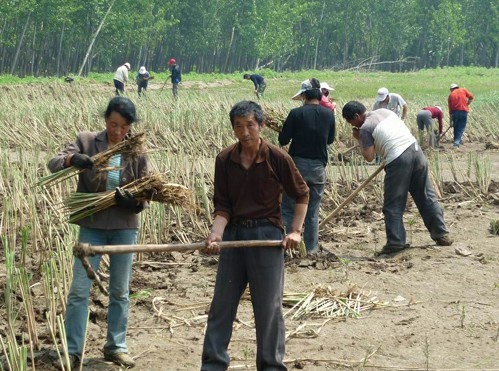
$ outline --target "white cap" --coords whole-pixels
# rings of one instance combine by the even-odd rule
[[[300,90],[290,99],[297,100],[300,95],[303,93],[303,92],[314,89],[313,88],[309,78],[301,83]]]
[[[435,105],[435,109],[436,108],[442,112],[443,112],[442,107],[437,105]]]
[[[377,93],[377,101],[380,102],[384,101],[389,94],[389,92],[387,88],[383,87],[379,89]]]
[[[457,84],[453,83],[450,85],[450,90],[454,89],[459,87]]]
[[[324,82],[323,82],[321,83],[320,84],[320,88],[323,89],[327,89],[329,91],[334,91],[335,89],[329,86],[328,83]]]
[[[148,72],[147,71],[145,67],[146,66],[141,66],[139,69],[138,73],[140,74],[144,74]]]
[[[129,71],[131,68],[130,63],[127,62],[123,65],[126,66]]]

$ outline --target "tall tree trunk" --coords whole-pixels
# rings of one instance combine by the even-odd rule
[[[59,41],[59,45],[58,49],[57,60],[56,73],[57,77],[59,77],[61,76],[60,71],[60,66],[62,47],[64,35],[65,23],[63,22],[61,33]]]
[[[92,39],[85,56],[81,66],[78,73],[78,76],[81,76],[83,69],[85,66],[92,49],[94,43],[104,23],[107,16],[111,10],[114,4],[115,0],[113,0],[110,5],[101,22]]]
[[[26,30],[30,20],[31,14],[30,12],[27,17],[25,25],[24,25],[22,33],[17,46],[16,51],[13,62],[11,68],[10,74],[13,75],[15,71],[20,51],[24,38]]]
[[[35,56],[36,35],[37,29],[37,25],[35,21],[34,27],[32,45],[32,50],[31,67],[30,65],[31,71],[31,76],[34,76],[34,72]]]
[[[136,62],[137,70],[138,70],[139,66],[140,68],[142,55],[143,46],[141,44],[138,55]]]
[[[497,68],[499,67],[499,43],[497,43],[495,51],[495,58],[494,67]]]
[[[318,34],[316,41],[315,51],[313,68],[314,70],[318,68],[317,67],[318,49],[320,36]],[[323,20],[326,1],[324,0],[319,23],[321,26]],[[322,28],[322,36],[324,33],[324,27],[320,27]]]
[[[227,72],[228,61],[230,56],[231,48],[233,43],[235,31],[235,24],[232,28],[230,41],[228,47],[223,70],[225,72]]]

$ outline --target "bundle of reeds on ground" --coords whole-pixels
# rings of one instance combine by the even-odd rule
[[[141,154],[145,153],[146,134],[142,132],[130,136],[129,138],[122,141],[104,151],[99,153],[92,157],[94,163],[94,167],[99,171],[109,171],[108,164],[111,157],[118,154],[121,154],[129,158],[133,158]],[[50,174],[39,179],[36,186],[46,187],[46,188],[61,182],[74,176],[85,170],[72,166],[71,166],[52,174]]]
[[[380,302],[377,297],[354,287],[345,292],[341,292],[330,287],[325,287],[318,284],[310,293],[284,293],[283,304],[287,306],[293,307],[285,313],[285,316],[289,316],[293,319],[299,319],[311,316],[317,316],[330,318],[339,317],[351,317],[356,318],[361,317],[362,312],[369,310],[376,309],[387,305],[387,303]]]
[[[164,174],[152,174],[136,180],[122,187],[123,190],[127,190],[139,201],[153,201],[187,208],[191,208],[191,195],[192,191],[182,185],[170,183],[169,184]],[[85,193],[75,192],[71,194],[64,204],[66,210],[69,214],[69,222],[74,222],[115,205],[115,191],[95,193]]]

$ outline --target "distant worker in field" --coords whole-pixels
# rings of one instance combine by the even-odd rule
[[[210,307],[203,347],[201,371],[227,370],[230,362],[228,349],[239,304],[248,284],[250,288],[256,332],[256,370],[287,371],[283,361],[285,349],[285,327],[282,309],[284,281],[284,249],[297,249],[301,240],[301,230],[307,207],[309,189],[290,156],[284,151],[260,138],[264,122],[264,114],[257,102],[243,101],[233,105],[229,115],[234,134],[238,141],[218,154],[215,161],[214,192],[215,217],[210,232],[205,241],[207,253],[220,253],[213,298]],[[284,236],[280,204],[283,189],[296,201],[295,215],[291,227]],[[244,247],[244,240],[281,240],[281,246],[267,247]],[[222,241],[242,241],[241,247],[220,249],[218,244]]]
[[[142,92],[146,92],[147,91],[148,83],[151,78],[151,77],[145,66],[141,66],[138,72],[135,77],[135,81],[136,81],[138,88],[138,95],[141,96]]]
[[[467,118],[469,110],[469,104],[473,101],[474,97],[466,88],[461,88],[456,84],[452,83],[450,87],[450,94],[448,98],[449,117],[451,126],[453,126],[454,135],[453,148],[458,148],[462,143],[462,139],[467,123]]]
[[[394,93],[390,93],[387,88],[383,87],[378,90],[377,95],[376,102],[374,103],[373,110],[376,110],[380,108],[385,108],[392,111],[396,113],[397,116],[404,120],[407,118],[408,111],[408,107],[406,101],[398,94]]]
[[[253,82],[254,86],[254,92],[257,98],[259,99],[264,96],[263,95],[266,88],[266,83],[264,77],[260,75],[256,74],[244,74],[243,78],[246,80],[250,80]]]
[[[318,253],[319,213],[320,205],[324,192],[326,181],[326,175],[325,168],[328,162],[328,145],[332,144],[335,138],[335,118],[333,112],[319,104],[322,94],[320,88],[320,83],[315,77],[302,82],[299,91],[291,99],[302,101],[303,105],[290,111],[278,136],[279,143],[283,146],[291,142],[289,152],[310,190],[310,196],[308,208],[305,220],[303,239],[308,253]],[[291,229],[295,204],[293,199],[284,194],[282,204],[282,215],[287,230]]]
[[[443,127],[443,109],[439,106],[428,106],[419,111],[417,115],[418,137],[419,144],[423,147],[425,135],[425,130],[427,131],[429,138],[429,144],[428,142],[430,148],[438,148],[439,144],[439,137],[442,133]],[[435,123],[433,119],[437,119],[438,124],[438,128],[433,124]]]
[[[128,62],[123,65],[117,68],[113,79],[115,88],[115,94],[118,96],[124,93],[125,89],[125,86],[128,81],[128,72],[131,68],[130,63],[129,64]]]
[[[168,61],[168,65],[170,66],[170,73],[169,78],[171,79],[172,87],[172,91],[174,98],[178,98],[178,88],[181,81],[182,80],[180,67],[177,64],[176,59],[172,58]]]
[[[381,109],[367,113],[365,105],[356,101],[350,101],[343,107],[342,114],[346,121],[351,124],[353,137],[358,140],[362,155],[367,161],[372,162],[377,152],[383,159],[385,167],[383,211],[387,241],[380,254],[391,254],[399,252],[409,247],[406,243],[406,233],[403,222],[403,216],[409,192],[412,196],[431,238],[440,246],[450,246],[453,242],[450,238],[444,220],[443,211],[439,204],[428,174],[428,163],[416,140],[402,120],[391,111],[386,109]]]
[[[330,87],[328,83],[324,82],[323,81],[320,85],[322,96],[322,97],[319,103],[322,106],[331,110],[335,113],[336,104],[333,98],[330,97],[330,92],[334,91],[334,88]]]

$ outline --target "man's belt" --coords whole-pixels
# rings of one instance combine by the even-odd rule
[[[273,225],[268,219],[247,219],[243,218],[245,219],[240,219],[236,220],[233,222],[231,222],[231,225],[247,228],[257,228],[257,227]]]

